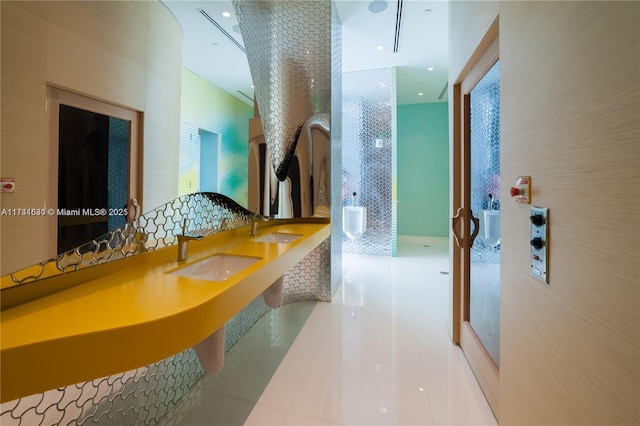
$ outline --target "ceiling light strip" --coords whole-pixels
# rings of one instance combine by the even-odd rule
[[[232,36],[219,24],[208,14],[202,9],[196,9],[207,19],[219,30],[230,40],[244,53],[246,54],[246,51],[244,47]]]
[[[448,88],[448,81],[444,86],[441,93],[440,94],[438,98],[440,100],[442,99]]]
[[[396,21],[395,30],[394,49],[394,53],[397,53],[399,48],[399,43],[401,28],[402,20],[403,4],[403,0],[397,0],[397,6]]]
[[[252,102],[254,102],[254,99],[243,92],[239,90],[237,90],[238,93],[243,96],[247,99]]]

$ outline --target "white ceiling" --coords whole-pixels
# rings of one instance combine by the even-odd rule
[[[382,68],[397,67],[397,92],[398,104],[407,104],[446,101],[447,93],[443,91],[447,82],[448,66],[448,1],[404,0],[398,53],[393,52],[398,0],[376,0],[374,6],[387,6],[380,13],[373,13],[368,10],[372,0],[335,0],[337,10],[343,26],[342,39],[343,54],[342,61],[343,72]],[[242,38],[237,29],[237,20],[230,0],[161,0],[177,19],[183,30],[183,66],[253,107],[253,94],[252,81],[246,57],[242,50],[200,12],[202,10],[221,26],[238,44],[243,45]],[[231,13],[229,17],[224,17],[223,12]]]

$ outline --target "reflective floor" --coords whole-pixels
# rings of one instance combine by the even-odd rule
[[[300,303],[283,306],[264,316],[228,353],[223,371],[216,375],[206,375],[161,424],[166,425],[444,425],[494,425],[496,421],[460,349],[451,343],[448,335],[449,305],[449,276],[445,274],[449,267],[447,238],[399,237],[397,258],[345,254],[343,260],[343,283],[332,303]]]

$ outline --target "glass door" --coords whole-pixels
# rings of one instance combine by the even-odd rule
[[[470,251],[469,298],[468,302],[469,316],[468,320],[476,335],[497,367],[499,367],[500,349],[500,228],[500,93],[499,62],[496,62],[471,91],[469,95],[470,149],[469,197],[471,212],[478,220],[478,236],[471,242]]]
[[[58,169],[58,200],[57,209],[61,212],[57,216],[58,223],[57,254],[64,253],[125,224],[127,218],[129,194],[128,189],[130,122],[119,118],[97,113],[83,109],[61,104],[59,108]]]
[[[139,201],[142,192],[140,175],[141,165],[139,124],[140,120],[138,112],[52,87],[47,87],[47,106],[49,117],[50,181],[48,205],[55,214],[49,214],[48,249],[52,256],[71,250],[125,224],[139,216],[141,207]]]
[[[455,215],[451,222],[455,239],[453,252],[454,328],[453,338],[462,348],[494,413],[498,418],[498,395],[500,352],[500,65],[498,59],[498,43],[496,38],[486,49],[461,83],[454,85],[454,183],[453,198]]]

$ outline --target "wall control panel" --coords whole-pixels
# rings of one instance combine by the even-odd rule
[[[546,283],[549,283],[548,264],[548,224],[548,208],[535,207],[531,207],[531,214],[530,218],[531,226],[531,274]]]

